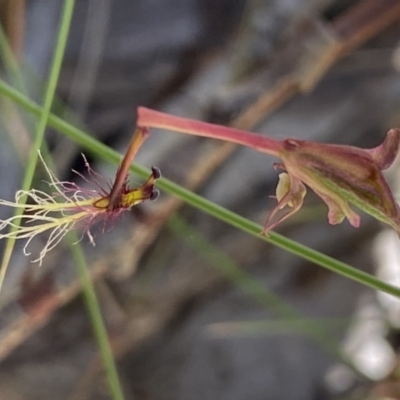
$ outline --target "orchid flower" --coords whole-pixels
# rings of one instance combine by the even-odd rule
[[[88,184],[94,184],[97,189],[90,189],[80,188],[76,183],[59,181],[45,163],[40,153],[38,153],[49,177],[50,194],[40,190],[33,189],[26,191],[21,190],[16,193],[15,201],[0,200],[0,205],[11,207],[24,210],[22,215],[15,215],[5,220],[0,220],[0,238],[28,239],[23,249],[25,254],[29,256],[28,246],[36,236],[46,231],[50,232],[47,242],[34,262],[42,262],[47,252],[54,248],[68,232],[79,223],[83,223],[85,232],[94,246],[94,239],[90,232],[90,226],[100,220],[113,220],[123,212],[146,200],[154,200],[158,195],[158,190],[154,189],[155,182],[160,176],[160,171],[154,166],[150,176],[144,184],[135,188],[130,188],[127,179],[129,167],[138,150],[149,134],[144,130],[140,129],[135,134],[120,167],[117,172],[115,181],[112,187],[105,188],[99,180],[100,175],[93,171],[84,156],[83,156],[91,181],[78,173]]]
[[[400,235],[400,210],[389,187],[382,174],[394,161],[399,150],[400,138],[400,129],[390,129],[383,143],[374,149],[365,149],[344,145],[333,145],[294,139],[278,140],[249,132],[179,117],[141,107],[139,107],[137,126],[144,129],[155,128],[165,129],[194,135],[223,140],[243,145],[279,158],[283,161],[274,165],[285,172],[280,173],[276,194],[277,204],[267,219],[262,233],[267,234],[281,222],[291,216],[301,208],[308,186],[328,205],[328,219],[330,224],[339,224],[346,218],[352,226],[359,227],[360,217],[349,205],[354,205],[366,213],[389,225]],[[287,209],[279,217],[275,218],[282,209]]]

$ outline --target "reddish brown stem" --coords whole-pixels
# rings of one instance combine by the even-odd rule
[[[257,134],[228,127],[221,126],[199,121],[179,117],[156,111],[142,107],[138,107],[138,119],[137,123],[139,127],[154,128],[164,129],[205,137],[222,140],[246,146],[268,154],[273,155],[278,157],[283,145],[282,142],[274,139]]]
[[[129,145],[128,149],[116,174],[116,177],[112,188],[110,192],[109,199],[108,209],[111,210],[114,208],[119,201],[121,196],[121,191],[124,184],[128,175],[130,166],[132,162],[138,151],[142,145],[149,135],[148,128],[138,128],[135,132]]]

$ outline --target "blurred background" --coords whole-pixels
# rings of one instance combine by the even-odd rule
[[[398,364],[400,313],[399,302],[303,260],[181,203],[163,192],[157,202],[143,204],[120,218],[111,231],[94,228],[96,247],[92,247],[86,238],[82,240],[111,340],[126,399],[149,400],[244,400],[315,400],[400,399]],[[76,2],[54,113],[124,154],[134,130],[138,104],[178,115],[255,131],[281,139],[288,137],[368,147],[379,146],[389,128],[400,125],[400,1],[396,0],[81,0]],[[100,359],[68,246],[62,244],[50,253],[40,268],[22,253],[23,243],[17,245],[0,299],[0,400],[39,399],[110,399]],[[154,130],[136,160],[147,167],[157,165],[166,177],[235,212],[263,225],[272,206],[278,175],[269,156],[221,142]],[[303,210],[278,229],[281,234],[395,284],[400,284],[400,249],[397,235],[363,214],[360,230],[346,223],[330,227],[323,202],[309,192]],[[59,24],[62,1],[45,0],[1,0],[0,19],[9,44],[18,61],[31,99],[41,102]],[[0,198],[11,199],[20,186],[36,120],[5,98],[1,102],[0,139]],[[70,170],[86,173],[80,147],[58,132],[47,129],[46,140],[59,177],[86,184]],[[116,167],[86,153],[93,169],[112,179]],[[386,175],[395,191],[399,188],[399,162]],[[45,236],[31,245],[32,257],[44,246]],[[10,217],[10,210],[2,208],[0,218]],[[3,65],[7,46],[1,41]],[[13,82],[4,67],[3,79]],[[36,186],[44,179],[38,174]]]

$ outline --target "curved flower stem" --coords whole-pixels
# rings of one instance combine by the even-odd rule
[[[149,135],[148,129],[138,128],[135,132],[130,143],[127,151],[117,172],[115,180],[109,196],[109,201],[108,210],[112,210],[120,199],[121,190],[127,178],[131,164],[138,151],[142,145]]]
[[[164,178],[157,182],[159,188],[181,199],[187,203],[229,224],[302,258],[349,278],[375,290],[382,291],[400,298],[400,287],[389,284],[371,275],[292,240],[273,232],[267,237],[259,234],[262,230],[261,226],[222,207]],[[63,133],[89,151],[110,162],[118,163],[120,159],[120,154],[64,120],[54,115],[49,116],[49,125]],[[0,92],[17,103],[28,111],[35,115],[40,116],[42,108],[0,79]],[[138,165],[134,165],[129,169],[143,178],[148,178],[149,170]]]
[[[267,154],[278,157],[279,153],[282,149],[282,143],[278,140],[249,132],[237,129],[184,118],[170,115],[162,112],[156,111],[143,107],[138,107],[138,119],[137,123],[140,128],[156,128],[169,130],[199,136],[222,140],[237,144],[243,145]]]

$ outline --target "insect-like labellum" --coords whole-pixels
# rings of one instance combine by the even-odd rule
[[[24,214],[13,216],[5,220],[0,220],[0,238],[28,239],[23,249],[25,254],[29,256],[28,247],[34,237],[46,231],[50,232],[47,242],[39,255],[34,261],[41,263],[46,253],[55,247],[69,231],[79,223],[84,225],[84,231],[94,245],[94,240],[89,228],[96,222],[102,220],[113,220],[122,213],[147,200],[155,200],[159,193],[154,187],[156,180],[161,177],[158,167],[152,167],[152,171],[147,181],[139,187],[130,188],[127,179],[130,165],[134,157],[148,135],[146,130],[138,129],[133,138],[126,154],[116,175],[114,183],[111,188],[106,188],[98,180],[99,175],[92,170],[85,158],[85,163],[89,174],[90,180],[79,174],[87,183],[96,185],[96,190],[82,188],[71,182],[60,182],[39,155],[50,180],[48,184],[53,194],[33,189],[26,191],[17,191],[14,202],[0,199],[0,205],[23,209]],[[26,205],[25,199],[30,202]]]

